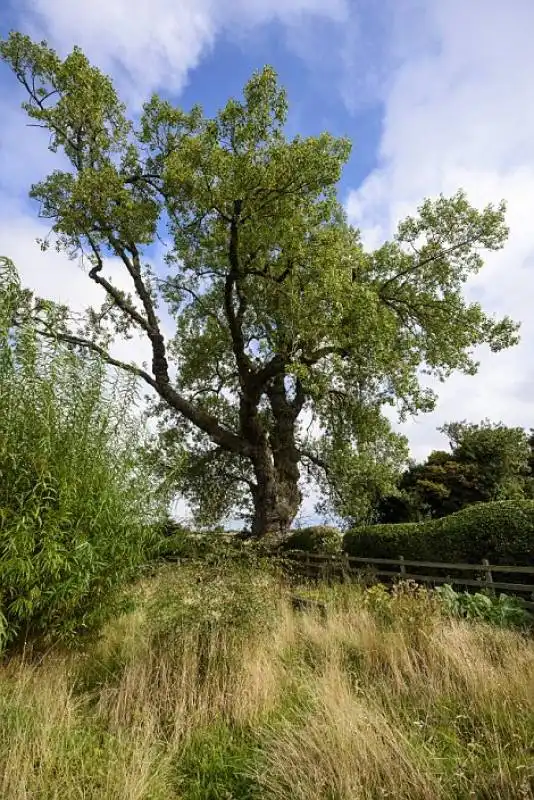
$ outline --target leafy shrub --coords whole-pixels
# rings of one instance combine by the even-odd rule
[[[264,636],[278,618],[276,583],[268,568],[261,570],[231,561],[224,564],[214,565],[196,563],[181,568],[178,573],[172,570],[160,578],[157,592],[148,603],[146,637],[152,652],[164,655],[171,660],[173,670],[194,670],[194,683],[199,688],[220,684],[221,680],[238,681],[245,647],[257,636]]]
[[[154,546],[151,553],[152,559],[174,561],[178,559],[196,559],[204,561],[215,562],[229,558],[239,558],[256,549],[257,542],[250,540],[245,540],[234,533],[218,528],[200,532],[192,530],[186,525],[171,519],[166,519],[154,526]]]
[[[445,610],[452,615],[469,619],[474,619],[491,623],[501,626],[523,627],[532,624],[532,617],[517,598],[502,594],[494,596],[481,592],[471,594],[467,592],[456,592],[449,584],[434,589],[435,594],[440,598]]]
[[[159,526],[155,526],[154,533],[154,547],[151,555],[156,558],[173,560],[177,558],[192,558],[198,556],[198,542],[194,535],[190,530],[178,523],[167,521]]]
[[[432,530],[430,551],[439,553],[440,557],[451,557],[455,561],[479,561],[485,557],[492,563],[501,564],[534,565],[534,501],[528,500],[515,501],[512,500],[472,505],[453,515],[435,521]]]
[[[180,640],[185,630],[213,629],[253,632],[258,626],[263,630],[270,619],[274,619],[277,603],[277,576],[268,563],[252,566],[233,561],[220,564],[194,564],[183,566],[178,573],[172,570],[160,577],[157,592],[148,603],[147,612],[151,636],[155,642]]]
[[[313,553],[336,554],[341,552],[342,538],[340,531],[336,528],[324,525],[318,525],[296,530],[285,540],[283,550],[300,550]]]
[[[494,564],[534,565],[534,500],[521,500],[475,504],[447,517],[426,522],[369,526],[350,531],[344,536],[343,547],[349,555],[396,559],[401,555],[410,559],[455,562],[479,563],[485,558]]]
[[[122,602],[120,590],[143,561],[152,535],[146,524],[159,515],[162,507],[151,493],[150,477],[143,468],[139,447],[138,423],[126,410],[135,398],[133,382],[117,378],[95,357],[88,354],[79,357],[56,342],[42,343],[29,320],[12,329],[10,323],[23,296],[12,264],[6,261],[0,271],[3,292],[0,302],[0,564],[0,595],[1,645],[15,646],[31,641],[73,640],[77,635],[96,629]]]
[[[440,605],[432,590],[413,581],[402,581],[390,588],[380,583],[363,589],[360,599],[362,606],[368,609],[374,614],[377,621],[390,626],[402,627],[406,633],[422,632],[438,618]]]

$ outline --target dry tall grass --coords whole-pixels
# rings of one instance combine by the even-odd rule
[[[326,621],[311,614],[293,612],[278,582],[260,573],[206,571],[200,584],[191,569],[165,570],[145,588],[137,611],[109,625],[101,642],[83,655],[49,656],[39,667],[14,659],[0,670],[0,797],[12,800],[71,798],[110,800],[230,799],[313,800],[483,798],[488,800],[534,798],[534,642],[518,633],[443,618],[433,600],[423,593],[401,592],[392,599],[376,588],[366,592],[355,586],[329,592],[330,609]]]

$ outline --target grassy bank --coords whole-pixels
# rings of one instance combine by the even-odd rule
[[[0,796],[13,800],[67,798],[130,800],[246,800],[250,798],[310,800],[358,800],[362,798],[493,798],[534,798],[534,642],[520,633],[447,618],[434,597],[408,588],[391,597],[377,586],[366,591],[354,585],[318,591],[328,602],[328,618],[292,610],[285,587],[273,574],[241,567],[168,567],[139,585],[137,609],[108,625],[100,642],[81,654],[50,653],[37,663],[20,657],[0,666]]]

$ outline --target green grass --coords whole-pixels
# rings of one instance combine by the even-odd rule
[[[252,727],[226,724],[216,722],[206,728],[194,731],[176,758],[175,775],[175,784],[180,797],[186,800],[251,800],[259,797],[258,784],[254,777],[255,768],[261,753],[259,738]]]

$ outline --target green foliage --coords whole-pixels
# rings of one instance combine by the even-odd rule
[[[324,444],[321,449],[322,458],[328,466],[327,470],[315,470],[315,476],[327,502],[317,505],[317,511],[327,512],[333,508],[337,516],[353,524],[371,524],[374,520],[374,512],[381,498],[387,496],[394,490],[402,470],[408,459],[408,443],[406,438],[392,431],[389,423],[385,418],[381,419],[377,408],[374,417],[368,411],[365,416],[361,413],[355,435],[359,441],[356,449],[347,438],[346,443]]]
[[[180,531],[171,535],[159,538],[153,552],[154,557],[164,559],[193,558],[199,556],[199,544],[197,539],[190,533],[186,531]]]
[[[520,500],[475,504],[447,517],[422,522],[371,526],[353,529],[344,536],[343,549],[351,555],[390,558],[397,559],[400,555],[413,560],[429,560],[460,563],[479,563],[486,557],[490,563],[516,565],[534,565],[534,500]]]
[[[438,520],[433,524],[432,545],[433,551],[439,545],[441,554],[450,554],[453,561],[489,559],[491,563],[517,565],[534,565],[534,502],[529,500],[520,500],[478,504],[466,508],[454,515]]]
[[[389,588],[378,582],[365,589],[362,585],[360,601],[363,607],[371,611],[379,622],[388,627],[402,627],[405,632],[416,635],[434,625],[439,609],[439,604],[432,590],[413,581],[402,581]]]
[[[440,599],[447,613],[463,618],[482,621],[505,627],[525,627],[532,624],[532,615],[528,613],[519,599],[503,594],[496,596],[481,592],[473,593],[465,592],[457,592],[449,585],[444,585],[434,590]]]
[[[468,505],[488,498],[482,497],[477,484],[480,471],[478,463],[462,463],[452,454],[434,450],[423,464],[412,466],[403,476],[400,482],[401,492],[408,496],[409,501],[420,517],[438,518],[453,513]]]
[[[274,619],[278,597],[276,573],[266,561],[252,564],[227,561],[216,564],[193,564],[181,568],[179,574],[169,570],[161,579],[157,594],[149,601],[147,612],[151,638],[165,647],[175,645],[179,647],[182,634],[188,630],[209,632],[214,628],[221,631],[225,628],[241,633],[249,633],[255,630],[261,620],[261,626],[268,626]]]
[[[284,542],[284,550],[300,550],[315,553],[320,553],[335,554],[341,552],[342,537],[341,532],[336,528],[324,525],[318,525],[304,528],[293,531]]]
[[[158,539],[154,552],[154,558],[173,560],[177,558],[192,559],[198,559],[211,562],[222,561],[228,558],[239,558],[253,549],[231,534],[210,531],[197,533],[184,529],[173,534]]]
[[[343,536],[343,550],[350,555],[355,556],[398,559],[400,555],[413,559],[426,557],[428,537],[432,528],[432,522],[426,522],[416,523],[408,523],[386,524],[358,527],[350,530]]]
[[[52,339],[48,344],[39,338],[29,321],[14,328],[10,325],[23,298],[13,265],[5,258],[2,263],[0,298],[0,568],[0,644],[14,646],[30,640],[74,640],[77,635],[97,628],[119,603],[121,590],[143,561],[152,536],[147,525],[162,512],[163,503],[152,495],[149,477],[139,459],[138,423],[126,410],[136,397],[130,382],[115,376],[93,355],[80,358]]]
[[[433,451],[424,463],[411,465],[398,481],[396,494],[383,497],[378,504],[376,516],[379,522],[402,522],[415,521],[426,517],[437,518],[447,516],[473,503],[512,499],[524,499],[532,497],[533,481],[530,462],[532,458],[532,443],[527,433],[521,428],[507,427],[501,423],[493,424],[486,420],[479,424],[450,423],[439,429],[449,437],[451,452]]]
[[[153,536],[151,552],[150,554],[153,559],[178,558],[187,558],[196,556],[198,547],[197,540],[192,532],[187,526],[175,521],[171,517],[167,517],[153,526]]]
[[[367,253],[337,198],[337,185],[350,152],[350,142],[327,134],[286,139],[287,99],[273,69],[266,67],[248,80],[241,99],[232,99],[212,119],[196,106],[188,113],[155,95],[145,104],[138,126],[131,124],[111,82],[76,48],[63,61],[50,47],[14,32],[0,44],[0,57],[8,64],[28,96],[23,106],[32,122],[51,131],[51,150],[63,150],[69,164],[33,186],[30,194],[50,221],[57,247],[73,255],[83,253],[92,267],[88,276],[108,294],[102,310],[89,309],[83,336],[79,336],[65,313],[54,327],[78,349],[108,349],[115,332],[141,331],[149,338],[153,352],[152,375],[138,366],[122,365],[142,377],[158,393],[163,446],[158,450],[165,478],[186,495],[203,523],[232,512],[253,513],[257,532],[265,534],[274,520],[285,531],[299,510],[299,462],[304,461],[327,483],[329,502],[340,513],[364,520],[377,491],[385,492],[393,479],[405,443],[390,430],[383,406],[395,405],[402,414],[432,409],[436,397],[420,386],[420,367],[441,379],[458,370],[471,374],[477,370],[473,349],[486,342],[494,352],[517,343],[517,325],[507,318],[496,320],[463,299],[463,284],[484,265],[480,250],[500,250],[507,238],[504,203],[476,211],[461,190],[451,197],[423,201],[415,215],[402,222],[392,240]],[[155,243],[160,222],[168,223],[165,279],[144,264],[146,247]],[[135,298],[102,276],[103,258],[111,252],[133,280]],[[165,342],[156,311],[165,303],[177,333]],[[304,408],[322,431],[320,440],[302,435],[300,420]],[[169,361],[179,377],[170,379]]]

